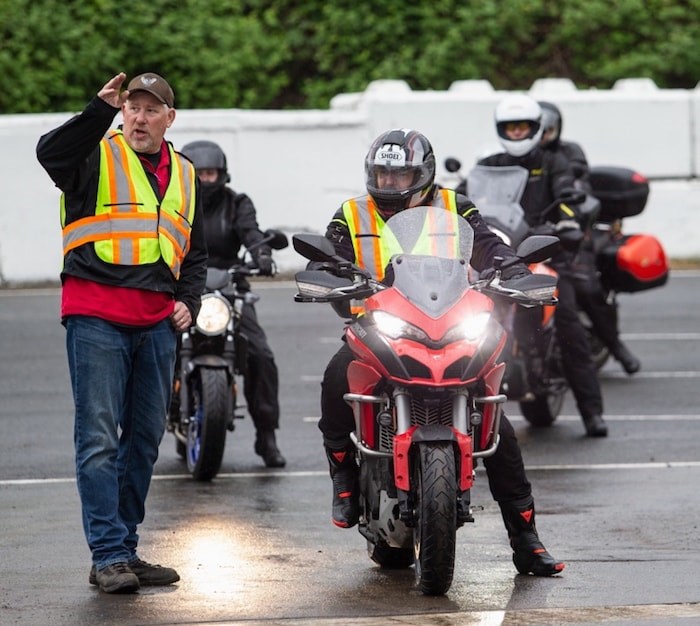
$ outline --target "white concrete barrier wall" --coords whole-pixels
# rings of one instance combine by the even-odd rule
[[[506,93],[497,91],[486,81],[458,81],[446,91],[413,91],[402,81],[375,81],[363,93],[339,95],[332,100],[330,110],[296,111],[181,110],[168,136],[177,148],[199,138],[217,141],[227,153],[233,188],[249,194],[256,204],[261,228],[277,227],[289,232],[322,231],[343,199],[363,193],[363,160],[371,140],[386,129],[411,126],[424,132],[432,142],[438,159],[438,181],[450,183],[442,163],[447,156],[459,157],[467,168],[482,154],[498,148],[493,127],[493,108]],[[648,80],[621,80],[612,90],[578,90],[569,80],[549,79],[534,82],[529,94],[558,104],[564,113],[564,137],[582,143],[592,164],[634,167],[652,179],[650,199],[644,214],[626,220],[626,232],[651,232],[660,238],[671,258],[700,257],[700,90],[661,90]],[[31,283],[56,280],[62,263],[58,209],[59,193],[36,160],[35,149],[39,136],[70,118],[69,114],[0,115],[0,166],[4,204],[0,212],[0,284]],[[301,268],[305,262],[290,249],[276,255],[283,271]]]

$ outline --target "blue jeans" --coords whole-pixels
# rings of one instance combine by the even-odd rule
[[[151,328],[124,330],[98,318],[82,316],[71,316],[66,319],[68,359],[75,407],[74,440],[75,445],[77,485],[81,500],[84,532],[96,567],[101,569],[109,565],[135,559],[138,540],[137,527],[144,519],[146,498],[159,448],[165,429],[166,415],[171,393],[176,347],[176,333],[168,318]]]

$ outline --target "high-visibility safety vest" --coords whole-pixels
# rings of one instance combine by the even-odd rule
[[[422,236],[418,241],[423,248],[410,251],[400,250],[390,234],[385,231],[385,223],[380,215],[375,202],[370,195],[345,201],[342,208],[349,231],[355,255],[355,263],[359,266],[370,271],[373,277],[380,281],[383,279],[385,270],[392,255],[401,252],[410,252],[414,254],[433,254],[439,256],[453,256],[453,252],[441,251],[437,246],[446,245],[435,238],[426,241]],[[456,214],[457,208],[455,191],[447,189],[440,189],[434,200],[430,202],[431,206],[442,208]]]
[[[175,278],[179,279],[181,264],[190,247],[190,234],[195,211],[195,170],[191,163],[177,154],[169,144],[171,175],[163,200],[159,202],[138,156],[127,144],[120,129],[109,133],[100,142],[100,167],[95,214],[66,224],[65,193],[61,199],[61,218],[64,256],[73,249],[88,243],[93,243],[98,257],[107,263],[123,265],[137,265],[154,263],[161,258],[166,262]]]
[[[385,270],[392,256],[402,252],[406,253],[453,257],[459,254],[459,250],[454,247],[458,245],[454,237],[447,238],[419,236],[416,246],[410,251],[402,250],[380,215],[375,202],[370,195],[345,201],[342,208],[350,235],[355,255],[355,264],[369,271],[375,279],[380,281],[384,278]],[[461,219],[457,213],[456,194],[453,190],[440,189],[429,205],[445,209],[451,213],[454,219]],[[353,300],[351,304],[351,312],[355,315],[361,315],[363,310],[362,302]],[[445,229],[436,224],[425,224],[424,229],[425,234]],[[455,228],[448,228],[449,232],[455,233]]]

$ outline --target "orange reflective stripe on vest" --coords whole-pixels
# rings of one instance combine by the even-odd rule
[[[370,271],[377,280],[381,280],[384,275],[385,262],[382,254],[381,237],[381,229],[384,223],[377,210],[376,205],[370,196],[355,198],[345,203],[344,211],[350,232],[357,265]]]
[[[77,220],[64,226],[63,233],[64,255],[74,248],[92,242],[98,257],[108,263],[130,265],[153,263],[162,258],[168,265],[174,276],[178,278],[182,261],[189,250],[191,225],[194,218],[195,204],[195,168],[168,145],[171,164],[170,180],[163,198],[159,201],[135,152],[126,144],[121,131],[114,131],[100,141],[100,174],[94,215]],[[65,220],[66,207],[62,206],[62,215]]]

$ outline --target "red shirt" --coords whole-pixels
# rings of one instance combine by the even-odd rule
[[[72,315],[82,315],[96,317],[122,325],[141,327],[151,326],[168,317],[174,309],[174,300],[171,294],[126,287],[103,284],[69,275],[65,277],[62,290],[61,317]],[[164,194],[170,178],[170,156],[166,142],[162,142],[158,166],[154,167],[145,156],[138,155],[146,171],[152,173],[157,179],[161,199]]]

